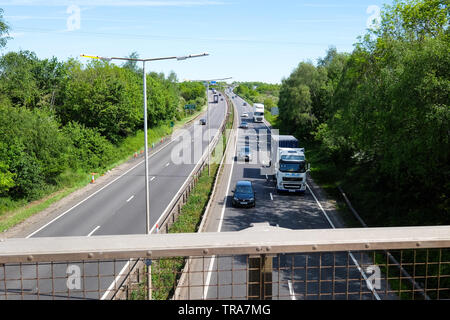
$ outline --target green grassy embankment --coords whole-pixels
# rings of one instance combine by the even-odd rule
[[[223,157],[228,139],[229,132],[226,131],[226,134],[221,136],[222,144],[218,144],[212,153],[211,162],[211,175],[208,177],[208,167],[204,169],[197,183],[188,197],[187,201],[181,209],[181,212],[177,219],[169,229],[168,233],[192,233],[197,232],[212,191],[222,157]],[[177,279],[181,276],[181,272],[185,265],[185,261],[184,257],[159,259],[152,264],[152,299],[157,300],[166,300],[172,296],[176,288]],[[132,292],[131,299],[136,300],[145,299],[145,286],[146,280],[145,279],[139,285],[139,290]],[[226,125],[227,130],[233,127],[234,112],[232,108],[232,112]]]
[[[8,203],[0,202],[0,232],[7,230],[25,220],[35,214],[44,210],[54,203],[89,184],[91,180],[91,172],[95,172],[97,177],[103,175],[110,170],[129,160],[137,150],[138,153],[144,149],[144,131],[138,131],[134,136],[130,136],[124,139],[119,145],[115,147],[114,153],[115,157],[103,168],[93,168],[90,172],[74,171],[70,171],[61,177],[57,186],[54,186],[46,190],[44,197],[38,200],[29,203],[23,200],[16,201],[4,199]],[[167,124],[163,124],[149,129],[148,136],[149,146],[151,147],[152,143],[157,143],[162,138],[171,134],[175,130],[181,127],[196,117],[206,109],[206,104],[202,109],[174,123],[174,128]]]

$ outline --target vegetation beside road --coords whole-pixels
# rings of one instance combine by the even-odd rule
[[[142,70],[134,63],[128,63],[118,66],[108,62],[90,61],[85,65],[74,59],[63,62],[56,59],[40,59],[31,51],[7,52],[0,57],[0,232],[29,216],[63,196],[89,183],[91,173],[102,174],[127,159],[144,146],[143,121],[143,89]],[[149,142],[156,142],[197,114],[186,114],[184,104],[195,104],[201,108],[206,105],[205,89],[202,83],[189,82],[179,83],[174,72],[168,75],[149,73],[147,80]],[[8,38],[1,37],[8,31],[0,12],[0,50]]]
[[[212,153],[211,160],[211,175],[208,177],[208,168],[205,167],[197,183],[188,197],[187,201],[181,209],[181,212],[177,219],[169,229],[168,233],[193,233],[198,231],[204,213],[212,192],[213,187],[217,177],[221,159],[224,155],[229,134],[226,130],[219,142]],[[184,257],[160,259],[152,264],[152,299],[159,300],[166,300],[172,296],[176,288],[177,282],[185,265],[185,261]],[[145,280],[139,285],[139,289],[133,292],[131,298],[137,300],[145,299]],[[230,130],[233,126],[234,114],[233,107],[231,113],[226,124],[226,128]]]
[[[252,103],[260,103],[264,104],[266,109],[270,112],[271,108],[277,106],[279,98],[280,85],[276,84],[270,84],[258,82],[245,82],[240,84],[235,88],[234,92],[246,100]]]
[[[360,38],[352,54],[340,53],[332,47],[316,65],[310,62],[301,62],[289,77],[282,82],[278,105],[280,113],[279,117],[266,117],[285,134],[294,134],[306,148],[307,156],[313,167],[312,174],[315,180],[337,195],[336,186],[341,185],[364,220],[371,226],[439,225],[450,223],[450,139],[448,132],[450,125],[450,108],[448,99],[450,90],[450,43],[448,5],[445,1],[402,0],[396,1],[382,13],[381,27]]]
[[[210,196],[219,165],[216,163],[211,163],[211,174],[209,177],[207,166],[202,172],[202,174],[192,192],[189,196],[187,202],[183,206],[180,214],[177,220],[169,229],[169,233],[192,233],[196,232],[202,217]],[[177,284],[176,280],[181,276],[181,272],[185,263],[184,257],[161,259],[152,265],[152,297],[156,300],[167,300],[173,294]]]

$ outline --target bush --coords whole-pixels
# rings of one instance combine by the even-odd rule
[[[70,122],[62,129],[71,142],[71,146],[69,150],[69,161],[71,168],[80,168],[86,171],[91,171],[100,168],[104,168],[114,159],[114,152],[113,145],[95,129],[86,127],[75,122]]]
[[[58,128],[59,124],[54,118],[51,112],[37,109],[31,110],[6,106],[0,106],[0,147],[0,161],[13,176],[14,186],[10,188],[10,194],[14,197],[28,197],[35,198],[39,195],[39,191],[48,183],[54,183],[57,176],[67,168],[67,150],[70,143]]]

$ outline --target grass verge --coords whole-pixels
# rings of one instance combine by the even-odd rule
[[[212,153],[211,162],[211,175],[207,176],[208,168],[204,169],[197,183],[188,197],[187,201],[183,206],[180,214],[174,224],[169,228],[168,233],[193,233],[197,232],[208,202],[210,198],[221,160],[224,155],[229,135],[229,131],[225,131],[221,138],[222,144],[218,143]],[[175,291],[177,283],[185,264],[185,257],[177,257],[175,258],[168,258],[160,259],[152,264],[151,274],[152,286],[152,299],[157,300],[166,300],[170,298]],[[139,285],[137,290],[131,293],[131,300],[143,300],[147,297],[145,287],[146,279],[144,279]],[[234,113],[233,107],[231,113],[226,124],[226,128],[230,129],[233,127]]]
[[[23,200],[0,199],[0,232],[3,232],[17,225],[33,215],[46,209],[51,205],[72,193],[84,187],[90,183],[91,173],[78,170],[67,172],[60,177],[58,185],[49,187],[43,191],[43,197],[37,200],[30,202]],[[115,159],[102,168],[94,168],[90,171],[97,173],[99,177],[119,165],[128,161],[136,151],[144,150],[144,131],[138,131],[135,135],[125,138],[119,145],[115,147]],[[204,111],[206,104],[202,109],[174,123],[174,128],[167,124],[163,124],[149,129],[148,136],[149,146],[159,141],[165,136],[172,134],[173,131],[180,128],[188,122],[192,120]]]
[[[408,224],[417,224],[417,221],[398,218],[393,215],[388,219],[382,219],[375,213],[377,206],[380,206],[380,194],[370,189],[370,184],[357,182],[365,182],[356,174],[357,170],[343,175],[343,169],[334,164],[321,149],[320,144],[308,142],[304,144],[307,158],[311,165],[311,175],[314,180],[326,193],[332,199],[336,200],[337,208],[347,228],[362,228],[361,224],[355,217],[345,202],[337,186],[342,185],[348,197],[352,197],[351,201],[353,205],[359,208],[361,216],[369,225],[380,226],[392,226]],[[417,250],[390,251],[397,261],[401,262],[403,267],[410,275],[414,275],[416,281],[422,288],[427,287],[427,295],[432,299],[448,299],[450,295],[450,290],[437,290],[441,288],[448,288],[450,284],[450,278],[442,277],[443,281],[438,282],[438,275],[450,275],[450,266],[439,261],[450,261],[450,251],[446,249],[415,249]],[[390,262],[385,252],[376,251],[373,258],[375,264],[379,266],[382,273],[389,281],[389,290],[397,293],[400,299],[406,300],[417,299],[425,299],[418,290],[414,288],[410,281],[402,275],[399,267]],[[280,128],[278,117],[272,115],[266,111],[265,116],[274,128]],[[371,211],[372,215],[364,214]]]

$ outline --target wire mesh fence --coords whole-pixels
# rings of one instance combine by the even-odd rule
[[[95,299],[139,299],[228,300],[266,299],[283,300],[399,300],[450,299],[450,248],[420,249],[346,251],[265,254],[257,255],[223,255],[205,256],[146,258],[41,262],[7,263],[0,264],[0,300]],[[389,256],[395,257],[395,264]]]

